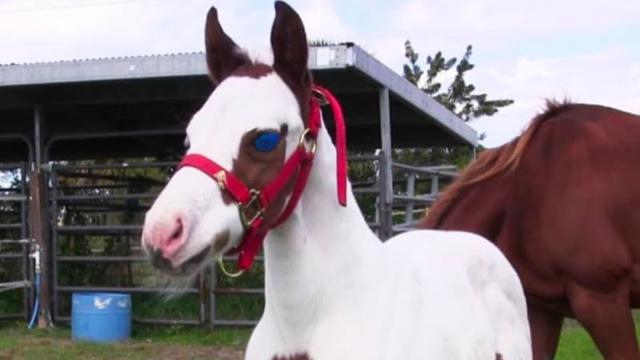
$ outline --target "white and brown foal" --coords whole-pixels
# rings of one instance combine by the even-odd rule
[[[207,60],[211,77],[217,87],[187,127],[188,145],[187,158],[199,157],[204,163],[181,166],[147,213],[142,240],[157,267],[174,274],[192,273],[206,258],[217,257],[247,241],[247,233],[268,234],[264,242],[266,272],[264,313],[252,335],[246,351],[246,359],[296,358],[327,359],[503,359],[508,360],[531,359],[530,340],[524,295],[517,275],[496,247],[475,235],[459,232],[413,231],[399,235],[383,244],[368,227],[357,205],[349,184],[346,189],[346,207],[335,198],[341,180],[337,175],[336,149],[324,127],[304,134],[313,116],[311,78],[307,67],[308,49],[303,23],[295,11],[283,2],[275,2],[276,15],[271,34],[273,64],[254,62],[222,31],[215,8],[209,12],[206,25]],[[248,204],[248,197],[274,184],[301,147],[313,159],[305,186],[302,165],[290,173],[282,186],[264,202]],[[281,217],[300,185],[304,190],[286,220]],[[240,267],[250,266],[250,260]]]

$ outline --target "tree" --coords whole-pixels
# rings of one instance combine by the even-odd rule
[[[503,99],[489,100],[486,93],[476,94],[476,87],[465,80],[465,75],[476,66],[470,62],[473,47],[469,44],[460,60],[456,58],[445,58],[440,50],[433,56],[427,56],[425,71],[419,64],[419,55],[414,49],[411,43],[408,39],[405,43],[405,57],[407,61],[403,68],[404,77],[466,122],[485,116],[492,116],[502,108],[511,105],[514,101],[510,99]],[[468,147],[448,147],[405,149],[395,149],[393,153],[394,159],[399,162],[421,166],[449,164],[455,165],[459,168],[466,166],[471,159],[471,152]],[[455,71],[454,80],[445,88],[440,80],[442,74],[450,71]],[[419,185],[425,188],[425,184],[416,185],[416,191],[421,193],[428,192],[428,188],[418,190]]]
[[[484,116],[492,116],[502,108],[512,104],[514,101],[510,99],[487,100],[487,93],[477,94],[473,93],[476,89],[473,84],[468,84],[464,78],[467,72],[473,69],[475,65],[469,61],[472,54],[472,46],[468,45],[465,52],[460,61],[456,58],[445,58],[440,50],[433,56],[428,56],[426,60],[427,69],[426,75],[418,64],[419,55],[414,49],[411,43],[408,39],[405,43],[405,58],[409,61],[404,66],[404,77],[460,117],[464,121],[469,121]],[[456,74],[453,81],[446,89],[442,89],[442,83],[437,81],[438,75],[451,70],[455,66]]]

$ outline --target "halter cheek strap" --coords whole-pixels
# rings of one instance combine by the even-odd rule
[[[198,169],[212,178],[217,183],[221,190],[227,193],[237,203],[240,218],[244,228],[244,234],[241,243],[233,251],[238,253],[238,268],[242,271],[250,268],[257,254],[268,231],[285,222],[294,210],[303,192],[310,174],[317,144],[317,138],[322,122],[321,110],[317,99],[312,98],[307,128],[302,132],[297,147],[284,164],[276,178],[260,190],[250,188],[230,171],[221,166],[214,161],[200,154],[187,154],[177,168],[190,167]],[[313,90],[324,98],[329,104],[334,114],[336,133],[338,200],[342,206],[346,206],[346,182],[347,170],[346,147],[346,134],[342,110],[337,100],[327,89],[314,85]],[[264,212],[296,174],[297,178],[290,197],[283,210],[273,225],[264,226]]]

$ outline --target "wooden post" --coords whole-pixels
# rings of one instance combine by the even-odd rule
[[[44,328],[52,326],[52,319],[50,310],[52,302],[52,291],[51,286],[52,282],[51,261],[51,243],[49,238],[48,201],[46,194],[47,178],[41,168],[43,160],[43,140],[42,133],[44,122],[44,115],[42,106],[39,105],[34,108],[33,119],[33,126],[34,154],[30,175],[30,219],[32,235],[39,247],[40,262],[39,260],[40,270],[39,301],[40,311],[38,321],[38,328]]]
[[[38,245],[40,253],[40,273],[39,300],[40,308],[38,326],[40,328],[45,328],[51,326],[51,320],[50,307],[51,301],[50,276],[51,278],[49,259],[50,250],[47,224],[45,220],[47,208],[44,194],[45,178],[42,171],[36,166],[30,173],[30,219],[31,235]]]

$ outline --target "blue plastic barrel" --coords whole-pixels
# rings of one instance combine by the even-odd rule
[[[72,312],[71,319],[72,339],[77,340],[99,342],[116,342],[125,340],[130,338],[131,332],[131,298],[129,294],[109,293],[74,293],[72,297]]]

